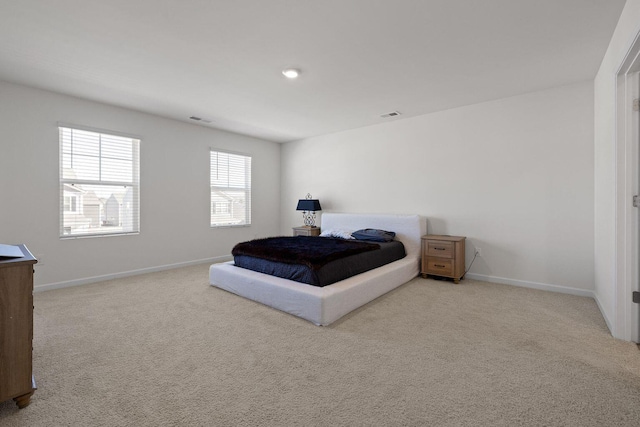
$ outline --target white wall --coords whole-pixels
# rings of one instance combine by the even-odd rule
[[[279,227],[280,144],[274,143],[44,91],[0,82],[0,127],[2,138],[0,145],[0,243],[25,243],[35,255],[43,255],[44,265],[36,265],[35,285],[85,282],[97,277],[207,259],[229,255],[234,243],[256,237],[277,234]],[[59,239],[59,206],[58,121],[127,133],[141,136],[141,231],[139,235],[63,240]],[[209,224],[209,147],[246,153],[253,156],[253,205],[252,226],[244,228],[210,229]]]
[[[640,30],[640,0],[627,0],[626,4],[594,82],[595,124],[594,134],[595,162],[594,174],[595,222],[595,293],[601,309],[614,336],[627,339],[624,332],[625,326],[620,315],[620,299],[626,296],[617,294],[622,285],[619,277],[622,272],[617,264],[623,255],[620,250],[620,243],[616,237],[616,215],[618,215],[618,226],[625,220],[619,216],[624,214],[622,207],[616,208],[616,192],[622,189],[616,186],[616,181],[624,177],[624,146],[616,147],[616,80],[617,74],[634,39]]]
[[[309,192],[320,201],[324,211],[340,212],[415,213],[428,217],[428,232],[468,236],[467,266],[477,246],[482,248],[482,255],[472,266],[470,277],[507,283],[588,295],[594,287],[593,272],[593,86],[591,81],[500,100],[308,139],[285,144],[282,149],[281,232],[286,233],[302,221],[301,214],[295,211],[296,200]]]

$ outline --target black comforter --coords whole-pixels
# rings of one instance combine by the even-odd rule
[[[234,247],[232,252],[236,266],[316,286],[325,286],[347,278],[381,266],[405,257],[406,253],[401,242],[376,243],[332,238],[301,236],[294,237],[276,237],[240,243]]]

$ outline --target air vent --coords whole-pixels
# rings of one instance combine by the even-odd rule
[[[212,121],[210,120],[195,116],[192,116],[188,118],[195,121],[200,121],[204,123],[211,123]]]
[[[391,111],[393,112],[386,113],[381,115],[380,117],[385,118],[393,117],[401,115],[401,113],[397,111]]]

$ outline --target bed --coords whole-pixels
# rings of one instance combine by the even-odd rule
[[[326,213],[322,215],[322,230],[356,230],[366,228],[374,228],[396,232],[396,239],[403,243],[407,257],[323,287],[314,286],[234,266],[234,261],[211,265],[209,274],[211,285],[305,319],[317,325],[327,326],[350,312],[416,277],[419,272],[420,248],[421,236],[426,234],[426,220],[416,215],[389,215]]]

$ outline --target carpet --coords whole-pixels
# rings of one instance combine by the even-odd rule
[[[355,311],[328,327],[321,327],[208,285],[208,265],[199,265],[35,294],[34,373],[38,386],[30,406],[19,411],[11,400],[0,404],[0,425],[5,426],[529,426],[640,426],[640,352],[636,345],[612,338],[593,299],[469,280],[454,286],[451,282],[417,278]]]

